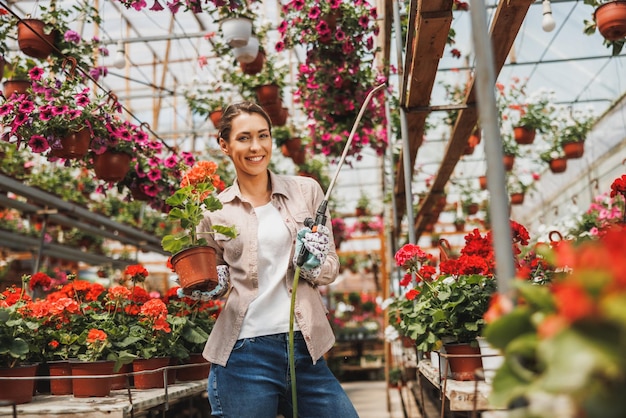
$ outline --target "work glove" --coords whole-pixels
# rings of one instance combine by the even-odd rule
[[[181,287],[177,290],[177,296],[181,298],[186,297],[196,300],[207,301],[216,299],[222,296],[228,291],[230,284],[230,278],[229,267],[226,265],[217,265],[218,284],[212,291],[206,291],[194,290],[189,293],[187,292]]]
[[[314,233],[310,228],[306,227],[299,230],[297,235],[295,251],[293,262],[297,267],[297,259],[303,245],[307,251],[307,255],[301,268],[300,277],[312,283],[319,275],[328,254],[330,247],[330,231],[325,225],[318,225]]]

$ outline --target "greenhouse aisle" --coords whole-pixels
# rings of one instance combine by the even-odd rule
[[[386,381],[356,381],[354,382],[344,382],[342,385],[355,406],[360,418],[420,418],[421,416],[413,398],[405,386],[402,390],[402,397],[398,389],[393,389],[389,390],[390,404],[390,411],[387,410],[386,391]],[[403,408],[403,402],[406,410],[406,415],[404,415]]]

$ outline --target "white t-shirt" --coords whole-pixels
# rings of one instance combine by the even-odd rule
[[[254,208],[259,222],[258,235],[258,272],[259,288],[257,297],[250,303],[238,339],[289,332],[289,318],[291,299],[284,280],[290,258],[292,243],[290,233],[279,212],[272,204],[268,204]],[[293,328],[298,329],[296,323]]]

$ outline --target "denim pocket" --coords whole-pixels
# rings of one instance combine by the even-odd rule
[[[233,351],[239,350],[244,348],[247,345],[248,339],[246,338],[238,340],[237,340],[233,348]]]

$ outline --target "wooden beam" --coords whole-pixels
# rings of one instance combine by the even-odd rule
[[[425,226],[430,220],[432,208],[436,200],[437,196],[441,195],[466,147],[468,139],[474,129],[478,119],[478,110],[476,106],[476,91],[475,78],[469,80],[468,92],[464,102],[468,107],[460,110],[444,156],[442,164],[436,175],[429,192],[418,211],[414,225],[417,238],[421,235]],[[499,3],[490,30],[490,35],[494,53],[494,63],[496,78],[503,66],[529,8],[534,0],[510,0]]]
[[[444,50],[452,19],[452,0],[412,0],[410,4],[407,42],[403,82],[400,100],[400,105],[406,108],[426,106],[430,103],[430,99],[438,66]],[[412,168],[414,166],[418,150],[422,143],[425,123],[428,113],[407,113],[407,125],[410,145],[408,156]],[[395,224],[399,225],[405,210],[406,199],[404,193],[406,186],[402,167],[407,156],[402,152],[398,161],[396,172],[395,190],[398,214]]]
[[[405,61],[404,87],[400,96],[401,105],[408,109],[421,108],[427,109],[430,99],[438,65],[444,49],[452,17],[452,3],[445,0],[432,1],[420,0],[412,0],[411,4],[407,53]],[[418,238],[423,231],[423,228],[432,216],[431,212],[436,199],[443,191],[464,151],[466,143],[477,121],[478,112],[475,103],[475,86],[473,78],[469,83],[468,93],[464,101],[466,108],[460,110],[447,147],[442,164],[416,216],[414,227]],[[533,0],[508,0],[499,3],[493,19],[490,34],[494,51],[494,63],[496,75],[500,73],[523,21]],[[422,143],[425,121],[429,113],[426,109],[422,112],[407,112],[407,121],[410,138],[409,156],[411,167],[414,167],[418,150]],[[396,170],[396,199],[398,211],[397,226],[404,215],[406,203],[404,192],[408,179],[404,178],[402,167],[405,155],[401,155]]]

